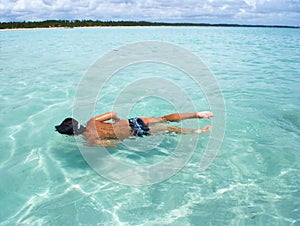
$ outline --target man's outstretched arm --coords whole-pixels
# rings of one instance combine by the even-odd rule
[[[111,120],[117,120],[115,121],[119,120],[119,119],[116,113],[114,112],[107,112],[107,113],[99,115],[100,116],[96,116],[91,119],[102,122],[105,121],[113,119]]]

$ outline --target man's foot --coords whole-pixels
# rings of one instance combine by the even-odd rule
[[[210,126],[211,125],[207,126],[201,129],[195,131],[195,133],[199,133],[197,134],[204,133],[210,131],[212,127]]]
[[[201,112],[197,112],[197,117],[200,118],[209,118],[213,117],[213,113],[208,111],[205,111]]]

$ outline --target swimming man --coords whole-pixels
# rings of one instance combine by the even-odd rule
[[[165,125],[159,125],[159,123],[173,122],[177,122],[181,120],[196,118],[209,118],[213,117],[213,113],[206,111],[202,112],[186,113],[176,113],[160,117],[144,118],[132,118],[125,120],[120,120],[115,112],[110,112],[91,118],[87,123],[86,128],[76,120],[71,118],[67,118],[59,125],[55,127],[58,132],[62,134],[73,135],[83,135],[90,145],[113,146],[116,144],[113,140],[122,140],[132,136],[147,136],[153,134],[156,132],[173,132],[178,134],[191,133],[201,133],[208,132],[211,128],[211,126],[207,126],[201,129],[196,130]],[[113,120],[113,122],[108,122],[108,120]]]

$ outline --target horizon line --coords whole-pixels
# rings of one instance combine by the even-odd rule
[[[21,25],[22,24],[32,24],[36,23],[40,25],[44,23],[61,23],[57,26],[52,27],[81,27],[79,26],[61,26],[64,25],[77,25],[74,23],[81,23],[83,24],[87,22],[94,23],[100,23],[97,25],[85,25],[85,27],[106,26],[109,24],[109,26],[199,26],[222,27],[254,27],[277,28],[300,28],[300,26],[290,25],[284,25],[252,24],[228,23],[216,23],[182,22],[153,22],[149,21],[119,20],[108,20],[104,21],[102,20],[80,19],[82,20],[76,19],[71,20],[65,19],[61,19],[57,20],[53,19],[47,19],[49,20],[25,21],[12,21],[0,22],[0,29],[4,29],[1,25],[17,24]],[[16,28],[18,27],[4,27],[10,29]],[[19,27],[22,28],[27,28],[25,27]]]

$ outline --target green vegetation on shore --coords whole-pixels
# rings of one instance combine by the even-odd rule
[[[12,22],[0,22],[0,29],[10,29],[33,28],[57,28],[61,27],[65,28],[84,27],[92,27],[99,26],[103,27],[118,26],[213,26],[234,27],[265,27],[288,28],[300,28],[295,26],[265,25],[251,25],[229,24],[219,24],[197,23],[173,23],[157,22],[135,21],[101,21],[95,20],[97,21],[89,20],[47,20],[45,21],[34,21]]]

